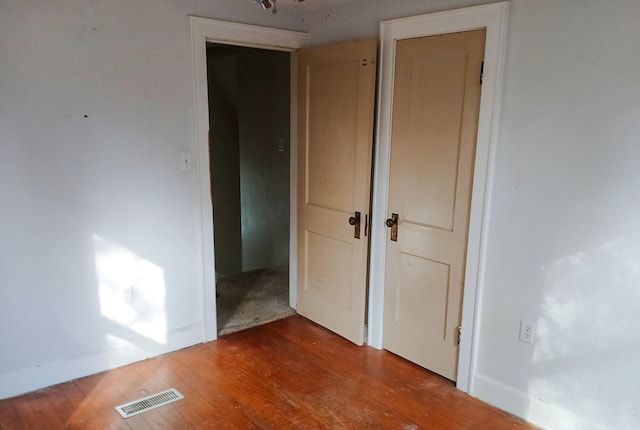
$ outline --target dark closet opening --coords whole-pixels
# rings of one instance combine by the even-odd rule
[[[207,43],[208,87],[210,128],[209,147],[214,226],[214,238],[217,302],[218,334],[222,335],[291,315],[296,312],[289,307],[288,281],[290,214],[290,53],[245,47]]]

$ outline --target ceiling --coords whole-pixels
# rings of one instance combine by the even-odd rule
[[[294,0],[277,0],[276,3],[278,8],[289,9],[296,9],[300,10],[309,11],[320,9],[331,6],[338,6],[349,2],[353,2],[355,0],[305,0],[301,2],[298,2]]]

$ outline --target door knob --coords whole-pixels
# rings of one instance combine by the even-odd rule
[[[388,218],[385,222],[386,226],[390,228],[391,228],[390,239],[392,241],[397,241],[398,227],[398,214],[394,213],[392,213],[391,218]]]
[[[350,225],[354,226],[354,238],[359,239],[360,239],[360,231],[361,213],[356,211],[354,215],[349,218],[348,221]]]

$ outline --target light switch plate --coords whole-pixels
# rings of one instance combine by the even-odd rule
[[[180,155],[180,170],[183,171],[192,171],[193,169],[192,153],[190,152],[181,152]]]

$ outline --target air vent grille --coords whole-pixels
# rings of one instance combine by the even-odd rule
[[[184,398],[185,397],[174,388],[155,394],[118,406],[115,408],[123,418],[127,418],[167,404]]]

